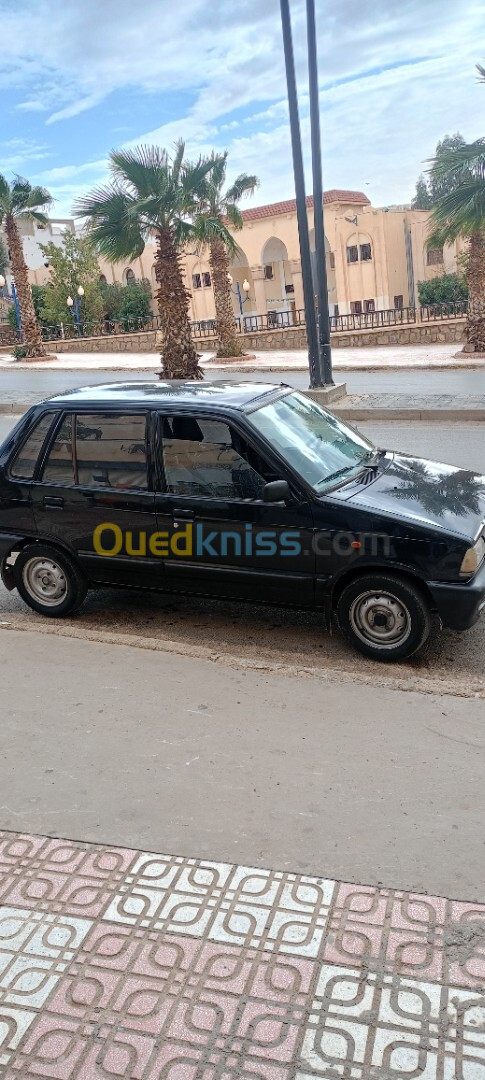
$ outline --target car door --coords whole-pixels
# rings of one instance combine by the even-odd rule
[[[60,543],[73,553],[91,581],[140,586],[157,585],[164,568],[161,560],[150,555],[149,538],[156,528],[154,497],[150,460],[151,420],[146,412],[78,413],[65,412],[60,418],[45,452],[38,479],[32,486],[33,509],[38,535],[44,539]]]
[[[172,412],[159,416],[157,441],[161,467],[161,486],[155,495],[158,529],[168,537],[168,550],[165,555],[166,587],[184,591],[220,596],[230,596],[311,607],[314,602],[315,558],[312,545],[313,519],[309,503],[292,476],[287,476],[278,464],[272,461],[257,440],[248,439],[243,422],[207,412]],[[274,479],[288,479],[292,497],[285,503],[272,504],[261,501],[264,485]]]

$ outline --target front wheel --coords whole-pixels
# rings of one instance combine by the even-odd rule
[[[23,549],[18,556],[14,565],[14,579],[17,590],[24,601],[35,611],[48,617],[61,617],[72,613],[78,609],[84,601],[87,591],[87,582],[75,562],[67,555],[46,544],[35,544]]]
[[[388,662],[406,659],[418,651],[427,640],[431,627],[430,609],[424,596],[415,584],[390,575],[364,575],[351,582],[343,591],[337,604],[337,618],[343,634],[354,647],[366,656],[384,662]]]

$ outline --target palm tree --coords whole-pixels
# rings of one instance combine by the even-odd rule
[[[431,233],[427,244],[431,247],[442,247],[445,243],[454,241],[459,235],[469,238],[466,273],[469,291],[469,300],[467,322],[467,339],[476,352],[485,352],[485,138],[479,138],[475,142],[450,149],[434,160],[430,171],[439,178],[453,180],[453,188],[437,200],[430,217]]]
[[[161,378],[202,379],[202,373],[198,365],[199,357],[191,336],[189,309],[190,295],[185,287],[181,264],[181,250],[193,231],[190,219],[203,192],[203,184],[214,163],[200,159],[195,165],[184,161],[184,142],[178,141],[172,160],[166,150],[153,146],[139,146],[132,149],[113,151],[110,156],[111,182],[76,202],[75,214],[88,220],[90,244],[112,262],[140,256],[149,237],[155,237],[155,273],[158,289],[156,294],[163,336]]]
[[[229,229],[237,231],[243,227],[243,218],[237,204],[245,194],[252,194],[260,182],[256,176],[241,174],[227,190],[223,192],[226,176],[227,152],[218,156],[213,152],[210,159],[211,168],[206,178],[203,197],[199,202],[194,221],[194,237],[200,246],[209,248],[209,263],[211,271],[216,312],[216,327],[219,344],[217,355],[223,357],[241,356],[244,350],[239,339],[230,290],[229,269],[229,257],[237,254],[239,249]]]
[[[10,183],[0,173],[0,224],[4,227],[8,243],[10,262],[16,287],[21,320],[21,326],[25,356],[31,358],[43,358],[47,357],[35,311],[21,237],[18,226],[19,221],[34,221],[44,227],[48,221],[45,211],[52,203],[52,198],[46,189],[39,186],[33,186],[26,180],[18,176]]]

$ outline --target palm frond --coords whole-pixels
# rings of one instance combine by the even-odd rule
[[[243,228],[244,220],[242,213],[236,205],[232,201],[225,207],[225,215],[234,230],[239,231]]]
[[[91,194],[78,200],[74,207],[75,216],[87,218],[90,224],[87,235],[91,246],[109,260],[114,262],[140,255],[144,249],[146,237],[139,219],[136,200],[128,193],[113,185],[95,189]]]
[[[193,237],[198,244],[203,248],[210,247],[211,243],[215,241],[222,241],[230,255],[234,255],[238,252],[238,247],[232,235],[222,219],[217,215],[204,214],[198,213],[194,221],[193,230]]]
[[[259,185],[259,181],[258,176],[246,174],[240,174],[226,193],[225,198],[225,202],[237,202],[246,195],[253,194]]]
[[[12,211],[16,214],[24,209],[26,205],[32,190],[30,183],[24,178],[16,175],[11,185],[11,189]]]
[[[430,225],[432,232],[437,232],[443,237],[445,242],[453,241],[460,235],[469,236],[474,232],[481,230],[485,224],[485,180],[471,178],[466,182],[462,183],[439,200],[432,212],[430,218]]]
[[[26,204],[26,209],[40,211],[51,206],[54,200],[48,191],[43,186],[36,185],[31,188]]]
[[[483,82],[485,82],[485,67],[477,63],[476,68],[479,74],[479,78],[478,81]]]
[[[472,143],[445,150],[432,161],[430,172],[439,179],[451,175],[459,178],[462,173],[464,178],[471,173],[485,178],[485,138],[481,138]]]
[[[110,155],[110,167],[116,182],[123,184],[128,184],[137,198],[145,198],[151,195],[155,195],[159,190],[161,181],[167,181],[169,166],[169,160],[166,151],[155,146],[140,145],[131,149],[112,151]]]
[[[38,224],[43,228],[48,225],[49,219],[47,215],[40,211],[32,209],[26,209],[20,215],[23,220],[27,220],[36,222]]]
[[[10,211],[11,205],[11,191],[9,183],[4,176],[0,173],[0,220]]]
[[[172,172],[173,184],[177,187],[179,183],[183,162],[185,150],[185,144],[184,140],[180,139],[175,143],[175,153],[173,158],[171,168]]]

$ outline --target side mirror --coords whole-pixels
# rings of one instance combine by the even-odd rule
[[[277,503],[286,501],[290,496],[290,490],[287,481],[283,480],[278,480],[266,484],[263,489],[262,495],[264,503]]]

